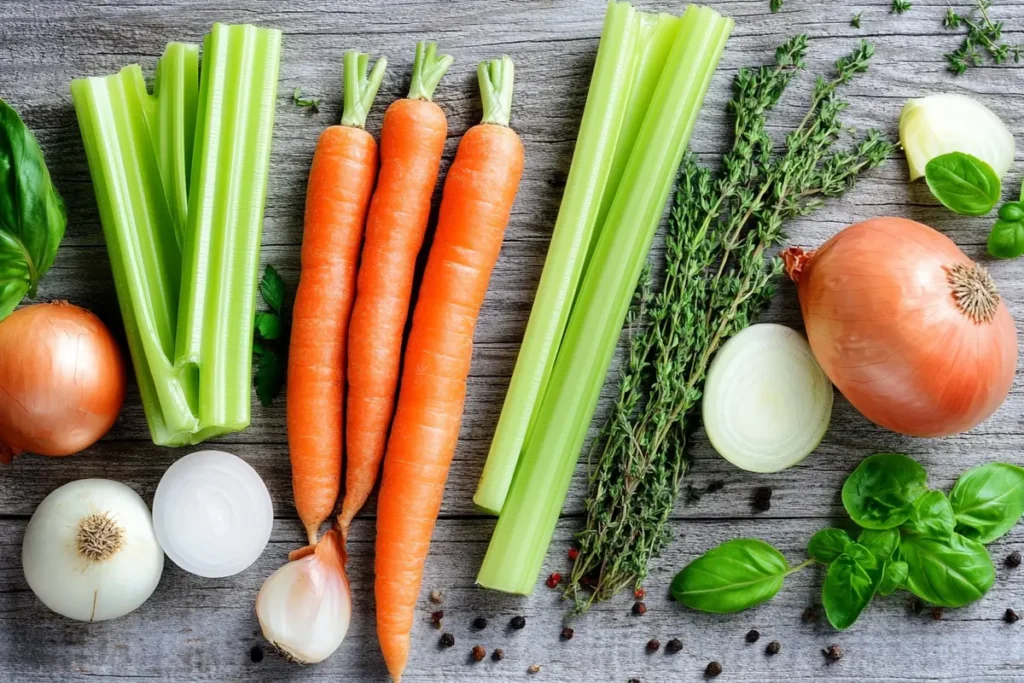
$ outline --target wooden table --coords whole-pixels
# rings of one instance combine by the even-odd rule
[[[699,680],[710,659],[723,663],[723,680],[1024,680],[1021,626],[1001,621],[1006,607],[1024,610],[1024,569],[1005,569],[1002,558],[1024,544],[1023,527],[989,547],[998,568],[995,586],[985,598],[966,608],[933,615],[909,610],[906,592],[876,601],[850,632],[836,633],[822,619],[806,624],[800,615],[817,600],[823,575],[815,569],[793,576],[775,601],[750,612],[724,617],[690,612],[666,599],[674,571],[714,544],[740,535],[766,538],[797,562],[812,531],[844,518],[838,493],[843,479],[862,457],[882,449],[908,452],[927,465],[932,486],[947,489],[968,466],[995,460],[1024,463],[1021,383],[996,415],[969,434],[938,440],[910,440],[875,428],[838,396],[831,431],[817,452],[794,469],[768,476],[742,473],[717,456],[699,433],[694,446],[693,484],[724,480],[724,490],[676,509],[671,526],[676,540],[651,566],[647,616],[633,617],[629,595],[599,606],[574,623],[575,639],[559,640],[567,605],[541,583],[529,599],[502,595],[473,587],[493,524],[470,505],[531,305],[570,162],[604,13],[603,1],[255,0],[4,0],[0,5],[0,95],[18,109],[39,138],[70,214],[66,239],[38,294],[41,300],[65,298],[96,311],[115,329],[120,328],[112,282],[68,85],[77,76],[107,74],[138,60],[149,71],[168,40],[199,41],[212,22],[252,22],[281,28],[285,35],[263,253],[293,288],[297,280],[305,179],[317,134],[341,115],[341,52],[350,47],[388,56],[391,65],[377,102],[387,102],[406,93],[415,39],[434,37],[457,61],[436,94],[450,121],[446,165],[462,133],[481,116],[474,71],[478,61],[507,52],[518,66],[513,124],[525,140],[528,164],[478,329],[466,414],[427,568],[406,681]],[[291,501],[282,398],[268,410],[254,404],[252,427],[217,443],[251,462],[270,487],[277,516],[270,546],[256,563],[236,577],[211,581],[187,574],[168,561],[161,584],[147,604],[123,619],[91,625],[71,622],[47,611],[26,586],[19,557],[23,530],[36,505],[55,487],[82,477],[109,477],[129,484],[149,502],[163,470],[187,451],[153,447],[134,387],[113,432],[85,454],[63,461],[24,456],[0,473],[0,681],[136,680],[386,680],[372,617],[373,505],[356,521],[349,550],[356,614],[343,648],[322,665],[300,668],[274,655],[262,640],[252,605],[259,585],[303,538]],[[953,78],[942,57],[963,39],[941,27],[947,0],[918,0],[905,16],[889,14],[889,0],[847,3],[788,0],[780,14],[769,14],[767,0],[719,0],[715,5],[738,20],[690,146],[707,163],[717,163],[731,130],[724,109],[737,68],[767,61],[776,45],[796,31],[810,34],[809,70],[819,74],[863,37],[876,43],[877,53],[869,73],[849,87],[849,124],[895,132],[899,110],[907,97],[942,91],[973,94],[1001,116],[1024,144],[1024,68],[986,66]],[[957,217],[938,207],[922,184],[907,185],[904,160],[895,158],[842,199],[788,228],[794,242],[814,246],[850,222],[888,213],[925,221],[951,237],[971,256],[986,262],[1017,320],[1024,320],[1024,261],[990,262],[984,255],[988,221]],[[580,467],[543,572],[567,570],[566,549],[581,520],[585,481]],[[804,110],[810,79],[798,80],[773,117],[772,131],[781,136]],[[445,628],[457,638],[453,649],[439,650],[426,595],[432,587],[444,591]],[[794,289],[784,284],[766,319],[800,327]],[[1009,40],[1024,41],[1024,0],[1000,0],[996,11],[1012,30]],[[651,637],[683,639],[678,655],[644,653]],[[311,115],[291,103],[295,87],[324,100],[319,114]],[[477,644],[505,650],[505,661],[472,663],[469,650]],[[757,485],[775,489],[770,512],[755,513],[750,500]],[[836,642],[847,652],[844,660],[827,667],[820,650]],[[527,628],[513,633],[506,626],[514,615],[526,616]],[[643,7],[680,11],[682,2],[649,2]],[[767,658],[763,646],[777,638],[783,653]],[[485,631],[473,631],[469,623],[479,615],[490,620]],[[383,104],[371,114],[370,130],[378,132]],[[748,646],[743,636],[756,627],[762,641]],[[1021,181],[1020,151],[1008,185]],[[849,25],[856,11],[863,11],[862,29]]]

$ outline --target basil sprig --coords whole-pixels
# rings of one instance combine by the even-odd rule
[[[981,216],[989,213],[1000,200],[1001,190],[999,177],[988,163],[972,155],[959,152],[952,152],[935,157],[927,163],[925,170],[925,178],[930,191],[945,207],[958,214],[972,216]]]
[[[672,581],[672,595],[686,606],[708,612],[729,613],[753,607],[774,597],[782,587],[786,576],[814,563],[827,566],[821,600],[830,623],[839,630],[852,626],[876,594],[886,596],[902,588],[937,606],[959,607],[980,599],[993,585],[995,573],[992,561],[984,545],[1007,533],[1024,514],[1024,468],[1002,463],[987,464],[964,472],[948,496],[941,491],[928,489],[926,473],[917,461],[898,453],[880,453],[865,459],[844,482],[842,501],[853,521],[863,527],[855,538],[841,528],[825,528],[814,534],[807,545],[809,560],[793,566],[774,547],[757,539],[737,539],[712,549],[686,566]]]

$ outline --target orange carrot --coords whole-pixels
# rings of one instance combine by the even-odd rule
[[[327,128],[319,139],[312,162],[307,191],[300,278],[294,306],[287,378],[287,425],[295,504],[311,545],[316,545],[321,523],[333,512],[340,487],[342,456],[344,367],[347,330],[354,293],[357,263],[366,214],[377,172],[377,146],[372,136],[364,130],[366,116],[383,76],[386,60],[379,59],[367,77],[368,55],[349,51],[344,56],[344,104],[342,124]]]
[[[408,660],[411,630],[423,569],[460,427],[476,322],[499,251],[522,173],[524,151],[519,137],[508,126],[512,98],[513,66],[510,58],[481,63],[478,73],[484,104],[484,120],[464,134],[445,183],[435,239],[431,248],[412,323],[394,422],[388,443],[378,507],[375,585],[378,635],[388,669],[397,683]]]
[[[351,522],[371,494],[384,453],[399,376],[402,340],[407,319],[417,256],[422,245],[447,133],[446,115],[431,99],[434,89],[452,62],[451,56],[437,56],[435,43],[418,42],[409,97],[391,103],[384,117],[380,145],[380,172],[366,222],[366,232],[349,332],[346,426],[345,491],[339,525],[345,538]]]

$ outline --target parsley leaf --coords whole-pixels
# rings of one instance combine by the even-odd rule
[[[280,316],[275,313],[257,312],[255,319],[255,329],[260,339],[271,341],[279,339],[282,333],[282,324]]]
[[[256,312],[253,349],[254,382],[257,395],[262,405],[267,406],[280,394],[284,383],[287,351],[287,331],[282,314],[282,308],[285,296],[285,283],[273,266],[267,265],[259,286],[263,302],[272,310]]]
[[[277,352],[270,348],[260,345],[260,349],[257,353],[254,346],[255,363],[255,387],[257,396],[263,406],[269,406],[276,397],[280,395],[284,383],[285,365]]]
[[[273,266],[268,265],[265,269],[264,274],[260,283],[260,291],[264,301],[274,312],[280,314],[283,304],[285,288],[284,282]]]

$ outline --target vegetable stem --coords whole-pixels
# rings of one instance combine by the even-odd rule
[[[343,61],[344,77],[344,101],[341,125],[364,129],[367,117],[383,78],[387,63],[386,58],[382,57],[377,60],[372,69],[367,73],[369,65],[369,54],[349,50],[344,53]]]
[[[500,58],[483,61],[478,68],[478,78],[483,104],[483,114],[482,123],[498,125],[508,127],[510,120],[513,94],[514,74],[514,63],[507,55]]]
[[[408,99],[431,101],[434,91],[442,78],[454,61],[450,55],[436,55],[437,46],[435,42],[417,41],[416,50]]]

